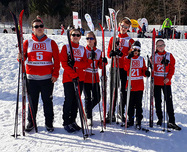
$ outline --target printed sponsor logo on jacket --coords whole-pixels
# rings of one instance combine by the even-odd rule
[[[28,53],[32,52],[41,51],[52,52],[51,43],[51,39],[47,38],[46,40],[41,42],[37,41],[35,41],[32,39],[28,40],[28,52],[27,50]]]
[[[132,67],[131,76],[131,80],[139,80],[143,79],[143,76],[141,70],[143,66],[143,57],[139,57],[136,59],[132,59]]]
[[[120,47],[129,47],[129,40],[132,38],[128,37],[124,37],[126,38],[120,38]]]
[[[164,74],[164,64],[161,64],[161,60],[162,62],[163,58],[165,55],[161,55],[155,54],[155,66],[156,64],[154,74],[156,76],[163,77],[165,77],[163,76],[168,74],[167,70]],[[166,59],[170,61],[170,53],[166,53]]]
[[[132,67],[135,68],[139,68],[140,66],[140,60],[132,60]]]
[[[74,58],[75,61],[81,61],[81,59],[82,59],[84,55],[84,51],[85,51],[83,46],[79,45],[79,47],[78,48],[74,48],[72,47]],[[69,44],[66,45],[67,49],[67,54],[70,55],[70,49]]]
[[[81,57],[81,50],[77,49],[73,49],[74,51],[74,57]]]
[[[47,48],[46,47],[46,43],[33,43],[32,50],[46,50]]]

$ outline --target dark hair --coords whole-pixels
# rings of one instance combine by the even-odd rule
[[[164,40],[162,39],[160,39],[156,41],[156,45],[158,42],[163,42],[165,44]]]
[[[37,19],[34,19],[31,23],[32,27],[34,26],[32,25],[36,22],[41,22],[43,25],[43,22],[39,19],[35,18]]]
[[[131,23],[131,22],[129,18],[127,17],[123,17],[125,18],[121,19],[120,23],[124,22],[125,23],[129,25],[130,27]]]
[[[92,35],[94,37],[95,41],[94,46],[96,47],[97,46],[97,42],[96,37],[94,33],[94,32],[91,31],[86,34],[88,35]]]
[[[81,36],[81,33],[79,29],[73,29],[71,30],[70,31],[70,36],[73,32],[77,32],[76,31],[80,33]]]

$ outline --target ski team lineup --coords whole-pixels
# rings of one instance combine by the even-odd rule
[[[112,24],[115,29],[118,29],[119,35],[116,30],[110,40],[107,50],[107,56],[105,56],[104,31],[102,26],[100,25],[102,32],[102,50],[97,48],[97,39],[93,31],[87,32],[86,39],[87,44],[85,46],[79,45],[81,34],[80,30],[74,28],[67,31],[68,44],[64,45],[60,51],[55,41],[47,37],[44,32],[45,25],[42,20],[37,18],[32,21],[32,38],[23,42],[22,21],[23,10],[19,17],[19,27],[15,15],[12,13],[15,23],[17,34],[19,50],[17,58],[19,62],[19,75],[21,75],[22,89],[22,102],[23,106],[22,111],[22,129],[23,135],[27,132],[34,130],[38,133],[36,120],[37,110],[40,93],[43,103],[46,131],[53,132],[55,128],[53,125],[54,118],[53,103],[53,88],[59,76],[60,67],[64,69],[62,81],[64,89],[65,100],[63,106],[63,127],[69,134],[81,130],[84,139],[93,134],[92,129],[94,123],[92,110],[97,104],[99,107],[101,126],[101,131],[106,128],[107,124],[114,122],[118,122],[118,118],[121,122],[121,126],[127,128],[134,126],[137,130],[150,131],[142,126],[143,113],[142,102],[143,95],[147,96],[150,91],[150,105],[149,126],[153,128],[153,106],[155,105],[158,126],[162,126],[164,131],[166,125],[169,132],[169,128],[177,130],[182,130],[176,123],[173,106],[171,86],[171,80],[175,70],[175,57],[170,53],[165,51],[165,43],[163,39],[160,39],[155,42],[155,30],[153,30],[152,45],[152,54],[147,59],[147,64],[141,54],[141,43],[132,39],[127,33],[131,25],[131,20],[127,17],[122,18],[117,25],[117,12],[114,12]],[[14,137],[17,137],[18,117],[18,104],[19,98],[17,98],[15,122],[14,127]],[[26,114],[25,104],[26,100],[26,95],[29,103],[28,110],[27,126],[25,126]],[[110,101],[107,101],[106,87],[110,87]],[[106,66],[110,66],[110,78],[106,78]],[[80,117],[81,127],[76,123],[77,113]],[[149,76],[151,79],[151,85],[149,91],[147,85]],[[81,98],[82,93],[85,97],[85,106],[84,108]],[[98,69],[102,69],[102,75],[99,76]],[[146,77],[146,86],[144,89],[144,77]],[[20,78],[18,78],[18,97],[19,95],[19,84]],[[106,81],[110,81],[110,86],[106,86]],[[162,102],[162,91],[164,94],[164,99]],[[162,103],[164,103],[164,108],[162,113]],[[111,60],[111,65],[108,64],[108,60]],[[107,110],[107,103],[109,103],[109,107]],[[99,106],[102,102],[102,107]]]

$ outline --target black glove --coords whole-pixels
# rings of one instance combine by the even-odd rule
[[[115,56],[117,55],[115,51],[113,50],[111,50],[110,55],[110,57]]]
[[[75,61],[71,59],[68,60],[68,65],[73,68],[75,63]]]
[[[79,80],[79,77],[74,78],[72,79],[73,83],[74,83],[78,84]]]
[[[150,71],[146,70],[145,73],[146,76],[149,77],[150,77]]]
[[[107,63],[107,58],[105,56],[103,59],[102,57],[102,62]]]
[[[96,56],[96,55],[95,51],[91,51],[91,53],[89,59],[94,60]]]
[[[128,56],[128,59],[132,59],[130,58],[134,57],[134,52],[132,50],[131,52]]]
[[[118,49],[116,49],[116,52],[118,56],[122,57],[123,55],[123,53]]]
[[[169,61],[168,59],[164,59],[166,58],[164,57],[161,62],[162,65],[163,63],[166,67],[168,65]]]

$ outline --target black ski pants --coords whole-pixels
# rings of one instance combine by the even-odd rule
[[[158,119],[162,120],[163,119],[162,108],[162,104],[161,106],[162,100],[161,90],[162,90],[164,94],[164,98],[166,99],[166,107],[167,113],[169,117],[169,122],[174,123],[175,123],[174,111],[173,107],[172,94],[171,89],[171,85],[166,85],[166,90],[165,92],[164,86],[160,86],[156,85],[154,87],[154,92],[155,102],[156,112]]]
[[[41,92],[41,98],[43,102],[43,107],[45,119],[45,123],[47,126],[51,126],[53,122],[54,118],[53,105],[52,98],[53,100],[53,91],[54,83],[52,83],[51,79],[41,80],[29,80],[28,78],[27,83],[27,90],[29,95],[31,99],[32,104],[33,106],[34,114],[32,114],[32,116],[35,116],[36,118],[38,108],[39,96]],[[28,121],[31,122],[32,122],[32,119],[30,109],[29,107],[28,114]]]
[[[163,34],[164,37],[162,38],[166,38],[169,39],[170,37],[171,29],[169,28],[164,28],[164,36]]]
[[[130,121],[134,122],[134,118],[135,108],[136,110],[136,121],[141,121],[143,117],[142,113],[143,113],[142,105],[142,101],[143,91],[131,91],[130,93],[130,97],[128,111],[128,116]]]
[[[63,112],[62,119],[64,120],[63,125],[64,126],[74,123],[76,119],[78,111],[78,102],[76,98],[76,95],[74,86],[73,82],[66,82],[68,83],[63,83],[64,89],[65,100],[64,103],[63,108]],[[83,81],[81,82],[79,82],[80,90],[80,94],[82,93],[83,87]]]
[[[101,96],[100,95],[100,87],[99,83],[94,83],[92,86],[92,83],[84,83],[84,87],[85,101],[85,111],[87,115],[87,118],[90,119],[92,118],[92,110],[100,101]]]

